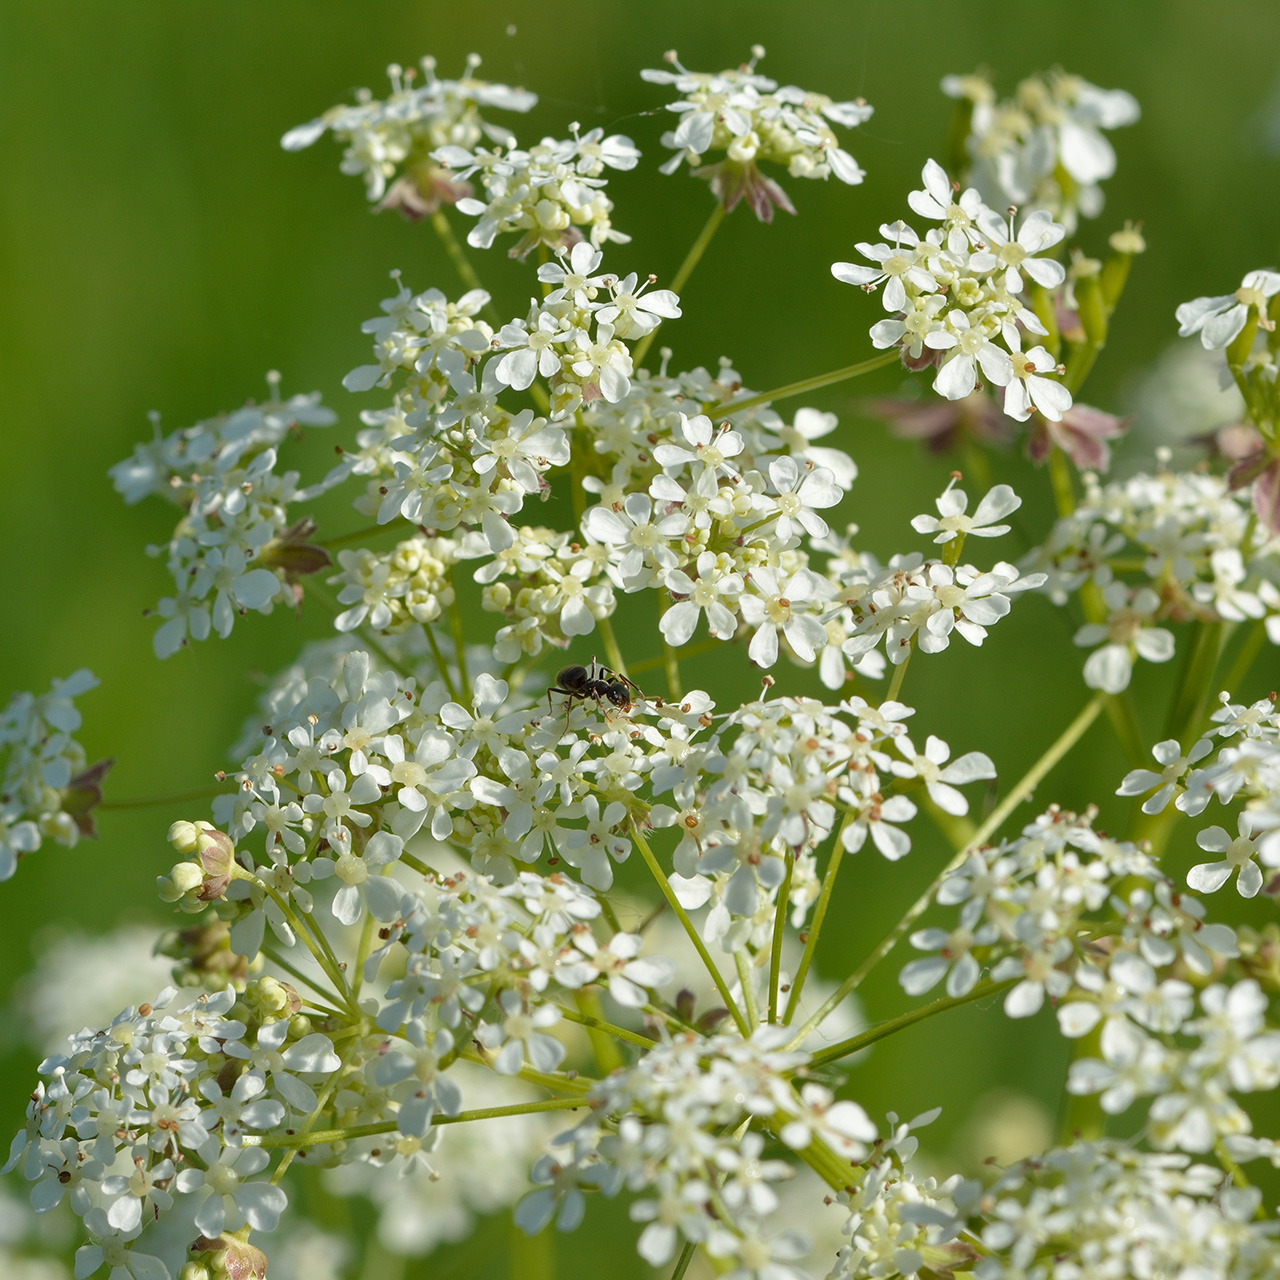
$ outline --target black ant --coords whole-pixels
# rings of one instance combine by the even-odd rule
[[[593,700],[599,705],[607,703],[624,714],[631,710],[633,701],[630,690],[634,690],[636,697],[642,700],[646,695],[630,680],[597,663],[593,658],[590,668],[579,665],[566,666],[558,672],[555,683],[547,692],[548,708],[551,712],[551,695],[558,694],[565,696],[566,716],[575,701]]]

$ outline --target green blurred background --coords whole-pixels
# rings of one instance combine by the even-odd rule
[[[232,635],[157,664],[142,611],[167,590],[165,570],[142,549],[169,536],[174,510],[155,501],[125,509],[104,474],[149,428],[153,408],[170,430],[262,394],[267,369],[281,369],[286,393],[320,389],[342,420],[297,453],[317,470],[371,399],[342,392],[342,374],[368,358],[359,323],[376,312],[397,266],[412,288],[461,289],[428,226],[370,214],[360,182],[337,173],[338,150],[327,140],[298,156],[280,150],[279,135],[366,85],[382,96],[385,64],[435,53],[446,76],[479,51],[485,77],[524,84],[542,99],[527,122],[493,113],[527,140],[576,121],[630,134],[646,154],[640,170],[611,178],[616,224],[635,236],[609,263],[670,278],[710,207],[705,186],[685,175],[657,177],[666,90],[638,79],[672,46],[697,70],[732,65],[763,43],[766,74],[841,98],[865,96],[876,113],[847,143],[869,174],[862,187],[783,180],[800,213],[763,228],[742,208],[726,223],[686,292],[684,320],[662,331],[682,367],[730,355],[750,386],[761,389],[863,358],[879,305],[832,281],[827,266],[898,215],[926,157],[939,153],[950,105],[936,89],[943,74],[990,67],[1003,94],[1023,75],[1057,65],[1139,97],[1143,121],[1112,136],[1121,160],[1102,215],[1080,238],[1095,253],[1124,218],[1142,219],[1148,240],[1084,398],[1107,409],[1124,408],[1127,385],[1174,337],[1177,302],[1230,289],[1247,269],[1277,263],[1280,6],[1273,0],[1047,0],[1031,5],[963,0],[797,0],[769,3],[573,0],[459,4],[306,2],[118,3],[3,0],[0,24],[0,698],[88,664],[103,683],[82,701],[89,758],[116,757],[108,794],[121,800],[205,785],[250,710],[261,680],[328,627],[319,614],[242,619]],[[1086,701],[1067,616],[1036,598],[1023,603],[980,651],[958,642],[943,656],[914,663],[904,691],[924,732],[989,753],[1010,782]],[[997,1086],[1055,1106],[1067,1053],[1047,1014],[1023,1024],[974,1008],[889,1041],[858,1071],[857,1094],[872,1113],[946,1108],[926,1143],[961,1159],[966,1121]],[[172,860],[163,835],[172,817],[201,815],[190,806],[103,815],[101,839],[68,852],[49,844],[1,889],[0,978],[6,986],[30,964],[32,936],[52,923],[98,933],[131,919],[164,921],[151,884]],[[896,391],[902,378],[893,371],[801,400],[842,414],[839,440],[862,470],[845,511],[879,555],[919,546],[906,522],[941,490],[953,460],[929,457],[856,413],[863,395]],[[822,971],[837,977],[897,918],[946,856],[939,837],[920,823],[915,854],[893,867],[868,853],[843,877]],[[1095,799],[1120,830],[1129,811],[1110,797],[1125,765],[1101,725],[1039,794],[1075,807]],[[9,1026],[0,1061],[0,1131],[18,1126],[36,1055]],[[1048,483],[1015,453],[991,461],[1025,498],[1024,525],[1034,537],[1048,525]],[[755,685],[743,654],[690,660],[686,678],[727,696]],[[497,249],[476,262],[503,311],[521,309],[532,278]],[[1141,671],[1135,688],[1154,739],[1177,663]],[[901,1008],[890,964],[865,989],[872,1019]],[[1268,648],[1245,694],[1266,692],[1280,669]],[[782,666],[783,687],[819,689],[814,677]],[[358,518],[334,506],[328,533],[355,527]],[[628,1245],[610,1265],[643,1272]],[[653,632],[630,647],[637,658],[657,649]],[[590,1250],[590,1227],[569,1249]]]

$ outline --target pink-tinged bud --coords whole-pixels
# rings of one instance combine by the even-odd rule
[[[1260,521],[1274,534],[1280,533],[1280,458],[1270,458],[1265,467],[1256,477],[1253,483],[1252,497],[1254,509]]]
[[[110,758],[99,762],[72,778],[62,793],[62,809],[71,817],[82,836],[95,838],[97,834],[92,810],[103,801],[101,782],[114,763]]]
[[[295,523],[263,546],[257,557],[257,564],[262,568],[283,570],[287,581],[291,583],[302,577],[315,573],[330,566],[331,558],[324,548],[309,542],[318,529],[313,519],[307,517]]]
[[[191,1244],[191,1252],[216,1255],[216,1269],[230,1280],[266,1280],[268,1259],[261,1250],[234,1235],[225,1232],[216,1238],[199,1237]]]
[[[771,223],[775,206],[794,215],[796,210],[780,185],[762,173],[753,160],[727,159],[719,163],[691,170],[692,176],[708,179],[713,193],[727,212],[731,212],[744,197],[758,219],[765,223]]]

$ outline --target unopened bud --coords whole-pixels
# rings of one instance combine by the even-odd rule
[[[178,1272],[178,1280],[210,1280],[210,1271],[202,1262],[188,1261],[181,1266]]]
[[[195,853],[207,877],[200,896],[205,900],[223,897],[230,882],[234,863],[234,843],[228,835],[211,827],[197,835]]]
[[[174,864],[168,877],[157,877],[157,887],[161,900],[165,902],[177,902],[188,894],[200,888],[204,879],[204,872],[201,866],[193,862],[185,861]]]
[[[249,983],[244,993],[244,1002],[259,1021],[266,1024],[297,1013],[302,1001],[293,987],[270,976],[262,976]]]
[[[173,823],[169,829],[168,840],[178,853],[185,855],[195,854],[197,845],[197,840],[202,831],[210,831],[214,830],[211,824],[202,821],[194,823],[180,820]]]

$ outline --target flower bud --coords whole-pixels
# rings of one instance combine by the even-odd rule
[[[312,1021],[307,1015],[298,1013],[290,1019],[288,1031],[288,1039],[292,1041],[300,1040],[312,1033],[314,1029]]]
[[[202,831],[210,831],[214,829],[211,824],[202,821],[194,823],[180,820],[173,823],[169,829],[168,840],[179,854],[188,855],[193,854],[196,850],[198,837]]]
[[[200,888],[204,880],[204,872],[201,866],[195,862],[183,861],[174,865],[168,877],[157,877],[157,887],[161,900],[165,902],[177,902]]]
[[[202,1263],[194,1261],[188,1261],[182,1265],[178,1272],[178,1280],[210,1280],[210,1273],[207,1267]]]
[[[264,1025],[297,1013],[301,1005],[300,997],[293,987],[270,976],[263,976],[250,981],[244,993],[244,1002],[256,1019]]]

